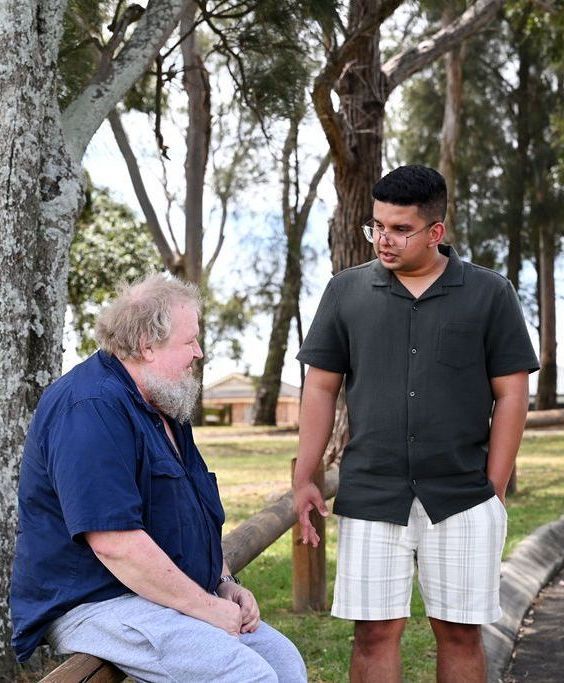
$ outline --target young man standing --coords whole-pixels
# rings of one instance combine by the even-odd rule
[[[374,185],[374,217],[362,229],[373,244],[377,260],[340,272],[330,281],[298,358],[310,366],[303,393],[299,452],[294,482],[295,502],[304,542],[316,546],[319,540],[308,513],[315,508],[327,515],[324,502],[312,479],[330,437],[338,392],[345,377],[350,438],[343,455],[334,512],[339,516],[338,564],[332,615],[356,621],[350,673],[352,682],[400,682],[400,641],[410,609],[412,579],[416,566],[423,600],[437,641],[437,679],[442,683],[485,682],[486,670],[479,625],[500,618],[499,597],[500,560],[506,533],[505,492],[521,439],[528,405],[528,373],[539,368],[512,283],[498,273],[460,260],[453,248],[442,245],[447,195],[444,178],[430,167],[404,166],[391,172]]]

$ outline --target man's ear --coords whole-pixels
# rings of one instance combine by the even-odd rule
[[[147,362],[153,362],[154,358],[153,346],[148,344],[146,335],[142,335],[139,344],[139,351],[142,359]]]
[[[446,234],[446,228],[443,222],[436,222],[429,230],[429,238],[428,247],[437,247],[443,240]]]

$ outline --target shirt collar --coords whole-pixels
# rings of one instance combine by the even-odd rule
[[[158,413],[151,405],[144,400],[137,386],[125,367],[117,357],[99,349],[98,354],[100,360],[119,380],[137,403],[143,406],[151,412]]]
[[[449,260],[444,271],[436,282],[442,286],[459,286],[463,285],[464,275],[464,270],[462,261],[453,246],[440,244],[438,247],[440,253],[448,257]],[[395,278],[392,271],[386,269],[378,259],[372,260],[372,284],[375,286],[390,286]]]

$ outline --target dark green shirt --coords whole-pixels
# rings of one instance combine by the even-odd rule
[[[407,526],[413,496],[420,498],[433,524],[482,502],[493,496],[493,488],[486,475],[490,417],[493,401],[490,378],[539,369],[538,361],[531,344],[516,292],[508,279],[488,269],[460,260],[454,249],[440,245],[440,250],[450,258],[445,271],[418,300],[377,260],[337,273],[328,285],[297,359],[312,366],[345,375],[350,438],[341,462],[339,487],[334,507],[335,514],[361,519],[387,521]]]

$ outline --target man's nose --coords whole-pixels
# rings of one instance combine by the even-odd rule
[[[203,358],[203,353],[198,341],[195,341],[194,348],[194,357],[199,359]]]
[[[393,243],[390,239],[387,232],[383,231],[376,231],[377,235],[376,242],[379,244],[382,238],[384,238],[385,242],[392,247]]]

